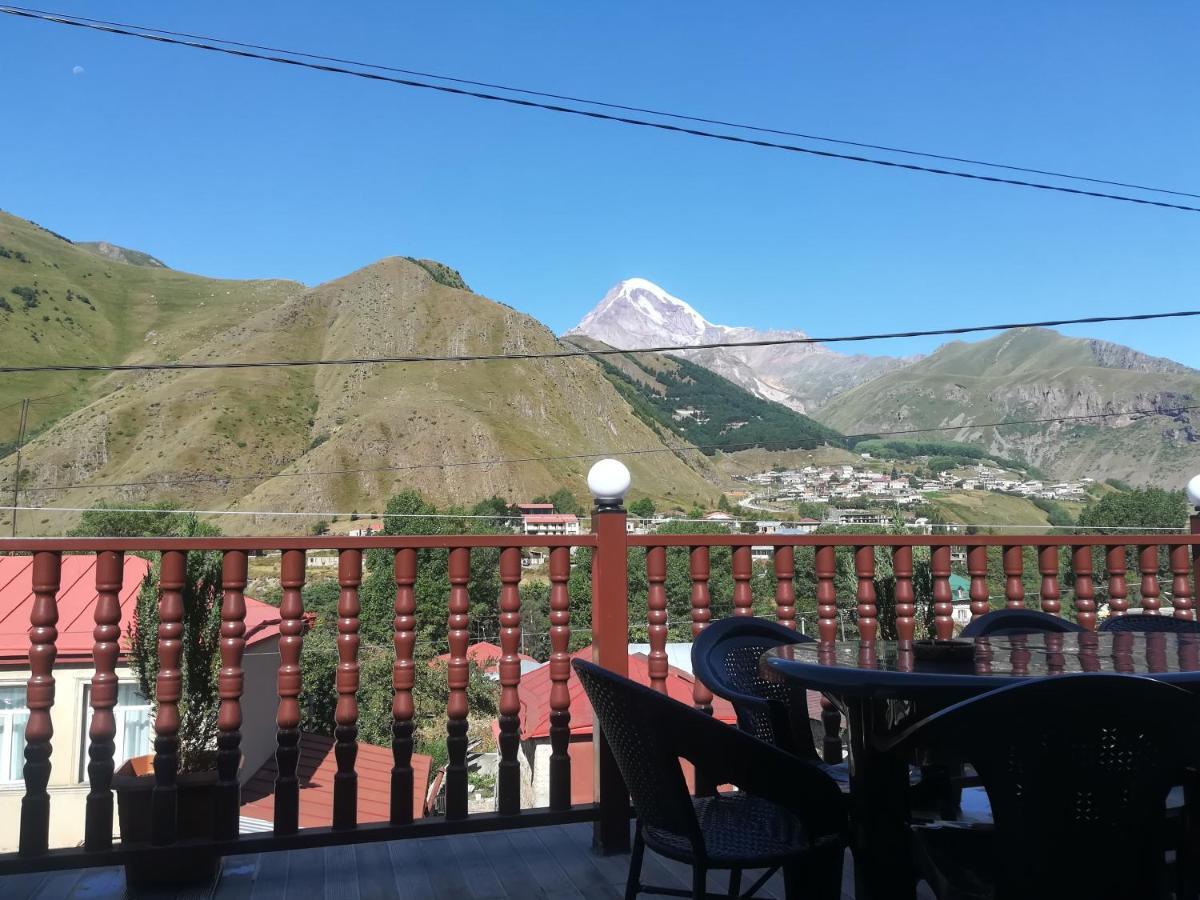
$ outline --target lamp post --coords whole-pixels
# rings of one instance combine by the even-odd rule
[[[587,476],[588,487],[595,501],[591,523],[596,542],[592,563],[592,662],[623,676],[628,676],[628,595],[626,511],[622,503],[632,480],[624,463],[614,459],[602,459],[593,465]],[[609,746],[596,721],[593,728],[594,754],[594,785],[600,808],[593,832],[593,845],[601,853],[627,852],[629,848],[629,795]]]
[[[1190,517],[1190,531],[1192,535],[1200,536],[1200,475],[1196,475],[1188,483],[1186,489],[1187,499],[1192,508],[1192,513]],[[1200,544],[1194,544],[1192,548],[1193,568],[1193,591],[1200,591]]]

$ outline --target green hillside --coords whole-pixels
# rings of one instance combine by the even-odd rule
[[[1023,460],[1056,477],[1118,478],[1135,485],[1177,486],[1200,469],[1200,419],[1195,412],[1175,412],[1176,407],[1200,404],[1200,374],[1170,361],[1147,356],[1114,344],[1068,337],[1043,329],[1017,329],[977,343],[954,342],[946,345],[927,358],[852,389],[815,414],[821,422],[844,433],[869,433],[912,428],[948,428],[928,437],[977,444],[997,458]],[[994,428],[987,423],[1098,414],[1107,414],[1103,419],[1070,419]],[[1136,410],[1156,410],[1148,416]]]

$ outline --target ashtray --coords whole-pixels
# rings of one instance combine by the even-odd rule
[[[974,660],[975,646],[973,641],[957,640],[926,639],[912,642],[915,659],[923,661],[948,662],[962,662]]]

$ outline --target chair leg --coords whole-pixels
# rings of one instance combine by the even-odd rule
[[[730,871],[728,896],[735,899],[739,897],[742,871],[740,868],[735,868]]]
[[[625,894],[625,900],[634,900],[641,891],[640,875],[643,861],[645,847],[642,835],[640,820],[635,827],[634,843],[632,848]]]
[[[707,870],[705,866],[698,862],[693,863],[693,900],[707,900]]]

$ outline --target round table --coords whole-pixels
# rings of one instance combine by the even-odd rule
[[[807,642],[777,647],[763,655],[760,665],[764,676],[825,694],[844,710],[849,738],[850,798],[853,814],[853,845],[855,864],[855,896],[861,900],[883,897],[914,898],[915,877],[909,856],[905,819],[908,810],[908,761],[882,751],[881,740],[914,720],[969,697],[1022,681],[1068,673],[1111,672],[1144,675],[1182,686],[1200,687],[1200,634],[1127,632],[993,635],[959,643],[973,645],[963,659],[937,662],[919,656],[912,642],[876,641]]]

